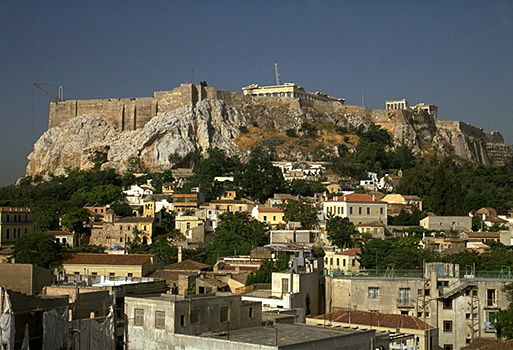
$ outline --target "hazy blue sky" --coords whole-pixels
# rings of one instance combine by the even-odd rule
[[[407,98],[410,104],[424,102],[439,105],[439,119],[465,121],[488,131],[501,130],[508,143],[513,143],[513,1],[225,1],[43,1],[0,0],[0,185],[10,184],[23,175],[32,146],[47,128],[50,97],[31,85],[33,81],[64,87],[65,98],[74,99],[151,96],[154,91],[169,90],[192,79],[191,67],[195,67],[194,83],[204,80],[216,88],[237,91],[250,83],[274,84],[274,63],[278,62],[282,81],[297,83],[309,91],[323,91],[333,96],[346,98],[348,104],[361,104],[362,74],[365,82],[365,106],[383,109],[385,99]],[[57,86],[48,88],[57,94]]]

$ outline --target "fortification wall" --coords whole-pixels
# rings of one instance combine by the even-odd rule
[[[101,115],[105,118],[109,125],[122,131],[129,130],[135,130],[143,127],[150,120],[159,113],[169,113],[182,106],[194,104],[207,98],[218,98],[219,91],[212,87],[202,86],[190,84],[181,84],[180,86],[170,91],[159,91],[155,92],[153,97],[110,99],[74,100],[68,100],[60,102],[53,102],[50,104],[49,117],[49,128],[57,126],[64,122],[76,117],[89,114],[96,115]]]

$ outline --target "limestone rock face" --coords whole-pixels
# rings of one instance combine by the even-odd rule
[[[120,131],[101,115],[83,115],[62,123],[50,129],[41,136],[28,158],[27,175],[65,174],[67,168],[91,169],[98,166],[104,169],[112,168],[121,173],[128,171],[162,171],[171,167],[169,156],[174,155],[182,157],[191,152],[206,152],[207,148],[215,147],[225,150],[228,155],[238,155],[244,157],[248,151],[239,149],[237,142],[241,126],[257,125],[261,128],[284,132],[290,129],[298,131],[304,123],[329,123],[352,130],[359,128],[367,128],[374,122],[390,133],[395,147],[404,145],[417,154],[426,154],[434,151],[445,155],[450,154],[482,164],[497,164],[511,166],[513,162],[511,152],[499,132],[487,134],[481,129],[462,122],[440,121],[425,112],[415,112],[404,110],[373,110],[363,107],[337,104],[316,106],[302,106],[297,99],[283,98],[250,97],[246,96],[235,98],[229,103],[219,99],[205,99],[193,105],[186,105],[164,114],[159,114],[148,121],[142,128],[129,131]],[[290,150],[277,148],[275,155],[286,160],[311,160],[311,155],[303,149]],[[326,145],[327,152],[336,154],[338,144]]]
[[[105,157],[101,163],[101,169],[112,168],[121,173],[127,171],[161,171],[170,168],[169,156],[175,154],[184,156],[190,152],[205,152],[208,148],[215,147],[221,148],[231,155],[238,151],[235,139],[238,134],[240,125],[245,125],[245,118],[232,108],[217,100],[204,100],[194,106],[184,106],[177,109],[170,114],[156,116],[141,129],[121,132],[109,126],[100,115],[88,115],[75,118],[45,132],[36,143],[33,151],[28,158],[27,175],[65,174],[67,168],[91,169],[100,158]]]

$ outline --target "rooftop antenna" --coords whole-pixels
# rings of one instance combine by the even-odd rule
[[[275,63],[275,68],[274,66],[275,74],[276,85],[281,85],[281,81],[277,63]]]

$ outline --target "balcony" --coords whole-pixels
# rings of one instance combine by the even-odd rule
[[[398,298],[397,301],[397,307],[400,308],[412,308],[414,307],[412,302],[410,298]]]

